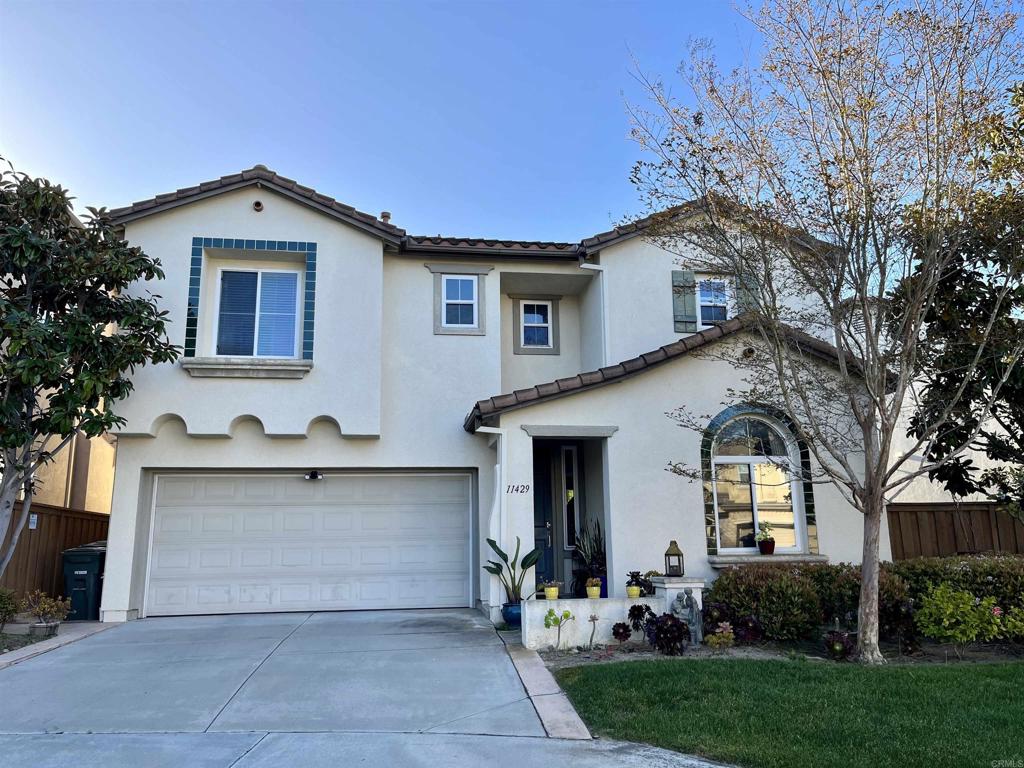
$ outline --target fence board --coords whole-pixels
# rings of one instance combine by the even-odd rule
[[[30,511],[38,515],[37,529],[30,529],[27,525],[22,532],[14,556],[0,581],[0,587],[12,589],[19,594],[39,589],[51,594],[61,594],[63,590],[63,581],[61,553],[69,548],[107,538],[109,515],[34,503]],[[15,515],[20,514],[20,504],[15,506]],[[4,546],[11,540],[9,535],[4,538]]]
[[[967,554],[985,552],[999,552],[1024,554],[1024,523],[1011,517],[992,503],[976,502],[958,504],[940,503],[890,503],[887,508],[892,556],[895,561],[920,556]]]

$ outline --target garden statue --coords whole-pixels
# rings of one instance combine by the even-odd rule
[[[691,588],[685,588],[683,592],[677,594],[670,611],[675,617],[685,621],[689,629],[691,642],[694,646],[703,642],[703,626],[701,609],[693,595]]]

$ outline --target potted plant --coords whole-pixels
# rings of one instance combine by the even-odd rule
[[[760,554],[765,555],[770,555],[774,553],[775,549],[775,540],[772,534],[772,525],[767,522],[760,522],[758,525],[758,532],[755,537]]]
[[[601,579],[592,577],[586,580],[586,591],[588,599],[599,599],[601,596],[601,591],[602,583]]]
[[[627,597],[634,599],[643,596],[649,596],[654,595],[655,591],[652,580],[642,575],[640,571],[632,571],[627,574],[628,578],[626,583]]]
[[[26,596],[22,602],[22,610],[34,616],[37,621],[29,626],[29,634],[36,637],[50,637],[56,635],[60,622],[66,618],[71,608],[71,598],[66,599],[50,597],[40,590],[36,590]]]
[[[639,571],[635,571],[633,572],[629,572],[626,584],[626,589],[627,597],[631,599],[635,599],[640,597],[643,590],[642,584],[641,583],[642,577]]]
[[[483,566],[485,570],[499,578],[506,592],[508,600],[502,607],[502,616],[506,624],[511,627],[521,627],[521,615],[522,589],[526,574],[538,562],[542,555],[542,551],[536,548],[527,554],[519,561],[521,542],[517,535],[515,552],[511,559],[498,545],[494,539],[487,539],[487,543],[498,556],[500,561],[488,561],[488,565]]]
[[[552,600],[558,600],[561,582],[555,581],[545,581],[542,585],[544,593],[545,599]]]
[[[584,588],[580,589],[590,579],[599,579],[601,583],[601,597],[607,597],[607,571],[604,535],[599,521],[593,520],[577,535],[574,558],[580,567],[574,570],[574,584],[572,590],[573,594],[582,596]]]

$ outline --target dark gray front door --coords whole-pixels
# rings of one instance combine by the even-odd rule
[[[535,547],[541,550],[543,554],[536,567],[536,580],[538,585],[544,581],[556,579],[554,549],[555,524],[553,510],[551,454],[548,444],[535,441],[533,455],[534,469]]]

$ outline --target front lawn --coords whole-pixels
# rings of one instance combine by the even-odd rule
[[[988,768],[996,761],[1024,761],[1024,663],[932,665],[867,668],[855,665],[797,660],[664,659],[660,660],[587,665],[556,670],[556,677],[593,733],[612,738],[640,742],[755,768],[816,768],[821,766],[925,768],[978,766]]]

